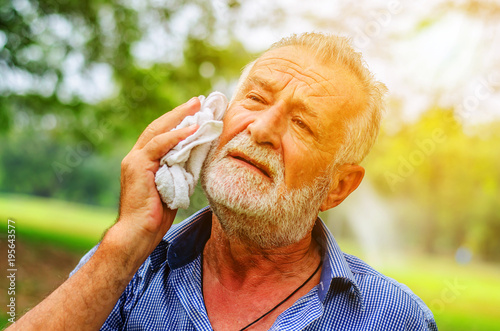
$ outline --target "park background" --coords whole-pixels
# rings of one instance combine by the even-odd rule
[[[118,200],[120,162],[149,122],[194,96],[218,90],[230,96],[242,66],[283,36],[306,31],[331,32],[351,36],[354,47],[363,54],[370,68],[389,88],[388,107],[377,144],[363,164],[368,171],[364,183],[345,203],[322,216],[346,252],[356,254],[390,276],[410,286],[432,309],[440,330],[500,330],[500,3],[496,1],[353,1],[175,0],[55,0],[51,1],[5,0],[0,1],[0,169],[1,269],[7,270],[7,219],[16,221],[16,299],[18,316],[34,305],[62,282],[84,252],[98,242],[103,231],[115,221]],[[0,301],[0,326],[7,324],[7,280],[2,275]],[[207,203],[198,188],[189,209],[178,213],[180,220]]]

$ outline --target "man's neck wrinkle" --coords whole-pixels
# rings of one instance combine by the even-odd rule
[[[250,247],[237,238],[228,238],[214,215],[211,236],[205,247],[204,254],[205,266],[210,269],[208,274],[215,276],[220,284],[229,290],[236,290],[245,286],[261,286],[265,283],[270,282],[283,281],[292,278],[302,279],[311,270],[315,269],[320,260],[320,251],[317,244],[312,238],[310,234],[301,241],[296,244],[281,248],[271,249],[259,249],[254,246]]]

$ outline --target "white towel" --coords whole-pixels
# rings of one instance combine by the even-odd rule
[[[201,104],[200,111],[194,115],[186,117],[175,129],[180,129],[195,124],[199,125],[198,131],[179,143],[162,158],[160,162],[160,169],[156,172],[155,181],[158,190],[163,201],[171,209],[188,208],[190,203],[190,198],[198,181],[202,165],[209,151],[210,147],[212,141],[219,137],[222,131],[222,118],[226,110],[228,102],[224,94],[217,92],[213,92],[206,98],[203,96],[199,96]]]

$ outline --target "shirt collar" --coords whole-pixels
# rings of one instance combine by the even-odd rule
[[[207,206],[182,222],[173,226],[164,237],[158,246],[152,253],[150,257],[151,267],[154,270],[158,269],[166,261],[171,269],[177,269],[191,262],[199,256],[202,252],[206,242],[209,238],[211,233],[212,219],[211,209]],[[329,291],[349,291],[357,300],[362,307],[362,294],[351,270],[345,258],[343,253],[332,235],[322,220],[318,217],[313,230],[313,236],[323,248],[323,266],[320,281],[318,295],[321,301],[324,301]]]
[[[323,264],[322,273],[320,279],[319,290],[318,294],[321,301],[324,301],[329,291],[349,291],[357,299],[360,306],[363,307],[363,301],[362,294],[349,265],[344,256],[344,255],[333,236],[323,221],[318,217],[314,227],[312,235],[322,247],[324,251],[323,254]]]

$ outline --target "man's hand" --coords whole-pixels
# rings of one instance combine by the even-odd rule
[[[197,130],[196,126],[172,131],[186,116],[194,114],[201,107],[198,98],[194,98],[151,123],[142,134],[131,151],[122,162],[120,210],[118,222],[108,230],[96,252],[84,266],[43,301],[10,327],[9,330],[98,330],[102,325],[137,270],[168,230],[173,222],[176,212],[168,209],[162,202],[155,185],[154,178],[162,156],[179,142]]]
[[[126,227],[127,238],[133,247],[142,242],[142,247],[134,247],[133,252],[146,254],[137,258],[144,260],[156,246],[171,226],[176,214],[176,210],[171,210],[162,202],[154,181],[156,172],[159,168],[161,158],[178,143],[196,131],[197,126],[193,126],[182,129],[171,131],[187,116],[192,115],[199,110],[200,106],[198,98],[194,98],[189,101],[157,119],[146,128],[131,151],[122,161],[120,208],[117,228]]]

